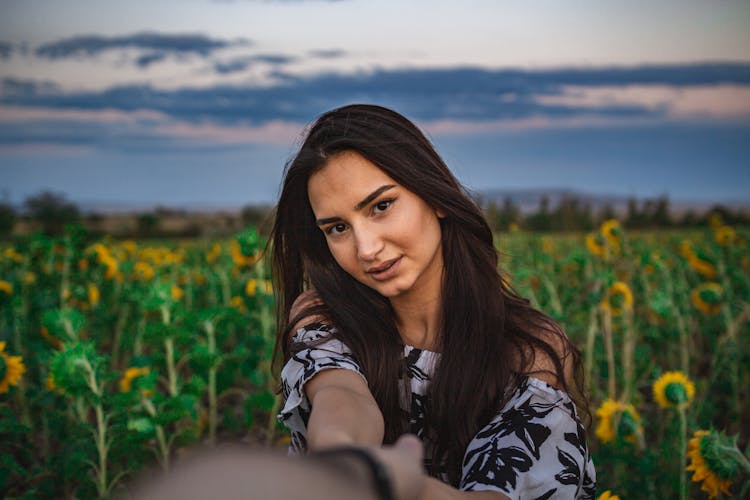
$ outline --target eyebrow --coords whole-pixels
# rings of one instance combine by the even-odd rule
[[[391,184],[389,185],[384,185],[378,188],[368,195],[354,206],[354,211],[359,211],[370,203],[384,192],[388,190],[396,187],[396,185]],[[339,217],[331,217],[329,218],[317,219],[315,223],[319,226],[343,220]]]

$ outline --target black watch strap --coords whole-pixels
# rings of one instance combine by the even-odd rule
[[[373,454],[364,448],[347,446],[334,448],[313,453],[309,456],[313,457],[324,458],[328,457],[333,458],[340,458],[348,456],[355,457],[362,463],[364,463],[370,471],[375,492],[381,500],[395,500],[390,477],[384,465],[373,456]]]

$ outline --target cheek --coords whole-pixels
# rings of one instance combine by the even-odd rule
[[[330,252],[334,259],[341,268],[350,274],[354,274],[356,267],[356,257],[351,246],[341,242],[335,242],[333,243],[329,241],[328,246]]]

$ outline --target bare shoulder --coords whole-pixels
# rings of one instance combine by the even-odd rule
[[[573,382],[574,360],[574,349],[565,332],[559,325],[549,324],[544,328],[536,328],[531,334],[551,347],[553,355],[540,347],[534,348],[531,366],[527,369],[526,374],[544,381],[557,389],[562,390],[566,385],[570,387]],[[558,376],[554,358],[561,363],[563,371],[564,381]]]
[[[295,300],[290,310],[288,322],[294,322],[294,326],[290,330],[290,337],[294,335],[297,330],[301,327],[312,323],[321,322],[327,322],[328,318],[321,314],[304,314],[309,310],[317,306],[323,306],[324,304],[314,289],[310,289],[302,292]]]

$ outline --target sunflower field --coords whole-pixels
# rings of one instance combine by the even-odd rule
[[[280,402],[271,361],[275,333],[273,292],[267,263],[261,256],[266,241],[251,227],[227,241],[93,241],[79,226],[70,226],[60,239],[37,234],[0,245],[0,494],[4,497],[105,498],[119,493],[138,474],[153,467],[165,469],[198,446],[209,447],[225,441],[240,441],[262,446],[284,446],[288,438],[275,419]],[[728,227],[715,217],[710,228],[693,231],[626,233],[616,220],[606,221],[596,233],[552,236],[515,231],[497,236],[503,269],[513,287],[562,324],[581,351],[591,409],[590,444],[594,454],[601,498],[692,498],[743,497],[750,494],[750,465],[747,446],[750,435],[750,235],[748,229]]]

